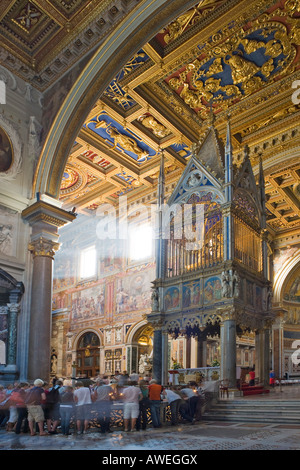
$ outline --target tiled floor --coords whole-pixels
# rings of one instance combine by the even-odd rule
[[[91,431],[84,435],[72,435],[66,438],[60,434],[42,437],[36,436],[21,435],[17,437],[14,433],[0,432],[0,450],[18,449],[27,450],[101,450],[105,451],[134,450],[155,451],[159,450],[166,451],[219,450],[300,450],[300,428],[281,425],[262,425],[235,423],[201,422],[194,425],[184,425],[172,428],[168,426],[159,430],[150,428],[145,431],[130,433],[125,433],[119,430],[104,436],[96,432]]]
[[[279,424],[243,423],[208,421],[201,421],[194,425],[186,424],[173,427],[168,425],[159,429],[150,428],[145,431],[125,433],[118,429],[111,433],[103,436],[91,428],[86,435],[73,435],[65,437],[60,434],[42,437],[23,434],[18,437],[12,432],[0,431],[0,450],[76,450],[125,451],[182,451],[189,452],[201,450],[300,450],[300,426]],[[280,390],[272,391],[269,395],[260,397],[261,400],[272,400],[276,398],[300,400],[300,386],[291,386],[280,393]]]

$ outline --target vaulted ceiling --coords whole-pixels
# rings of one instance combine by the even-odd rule
[[[70,154],[61,186],[61,200],[66,208],[76,206],[77,211],[92,215],[103,201],[116,205],[120,196],[126,196],[129,202],[150,202],[155,201],[161,149],[165,151],[167,193],[171,192],[179,178],[191,154],[191,145],[203,138],[212,122],[223,140],[229,114],[233,133],[234,159],[237,166],[242,161],[245,144],[249,147],[251,161],[255,170],[261,157],[265,171],[268,218],[271,233],[286,233],[300,228],[300,135],[299,126],[300,106],[295,96],[295,84],[300,78],[300,6],[298,0],[255,0],[249,3],[239,0],[202,0],[162,29],[121,68],[87,116]],[[0,18],[1,54],[15,62],[10,68],[42,90],[74,63],[79,56],[93,47],[102,35],[107,34],[115,21],[120,21],[132,5],[130,1],[113,2],[86,0],[5,1],[4,12]]]

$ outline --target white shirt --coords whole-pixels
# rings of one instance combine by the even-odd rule
[[[181,398],[178,394],[171,390],[167,389],[166,388],[165,393],[167,397],[168,403],[170,403],[176,400],[181,399]]]
[[[80,387],[74,391],[74,397],[78,398],[77,399],[76,405],[78,406],[92,403],[91,397],[91,393],[89,388],[85,387]]]
[[[123,391],[123,401],[126,403],[138,403],[140,398],[141,392],[140,388],[135,386],[127,386]]]
[[[196,396],[196,394],[192,389],[188,388],[183,388],[185,389],[181,389],[181,392],[186,396],[189,398]]]

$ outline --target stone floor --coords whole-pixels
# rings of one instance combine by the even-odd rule
[[[126,433],[119,429],[103,436],[93,429],[89,430],[87,434],[64,437],[60,434],[43,436],[32,436],[23,433],[18,437],[12,432],[0,431],[0,450],[27,450],[31,451],[44,450],[82,450],[110,451],[115,456],[121,451],[134,451],[138,455],[146,456],[147,452],[168,451],[184,452],[192,455],[193,451],[208,450],[224,450],[228,451],[239,450],[300,450],[300,426],[277,424],[218,422],[204,420],[193,425],[187,424],[172,426],[168,425],[159,429],[150,428],[144,431]],[[281,391],[277,389],[273,391],[267,396],[261,396],[260,400],[287,399],[300,399],[300,386],[290,386]]]

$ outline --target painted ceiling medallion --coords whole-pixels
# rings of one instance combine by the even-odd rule
[[[73,186],[78,182],[79,178],[79,174],[74,170],[70,168],[66,168],[63,175],[61,186],[61,190],[65,190],[70,188]]]

